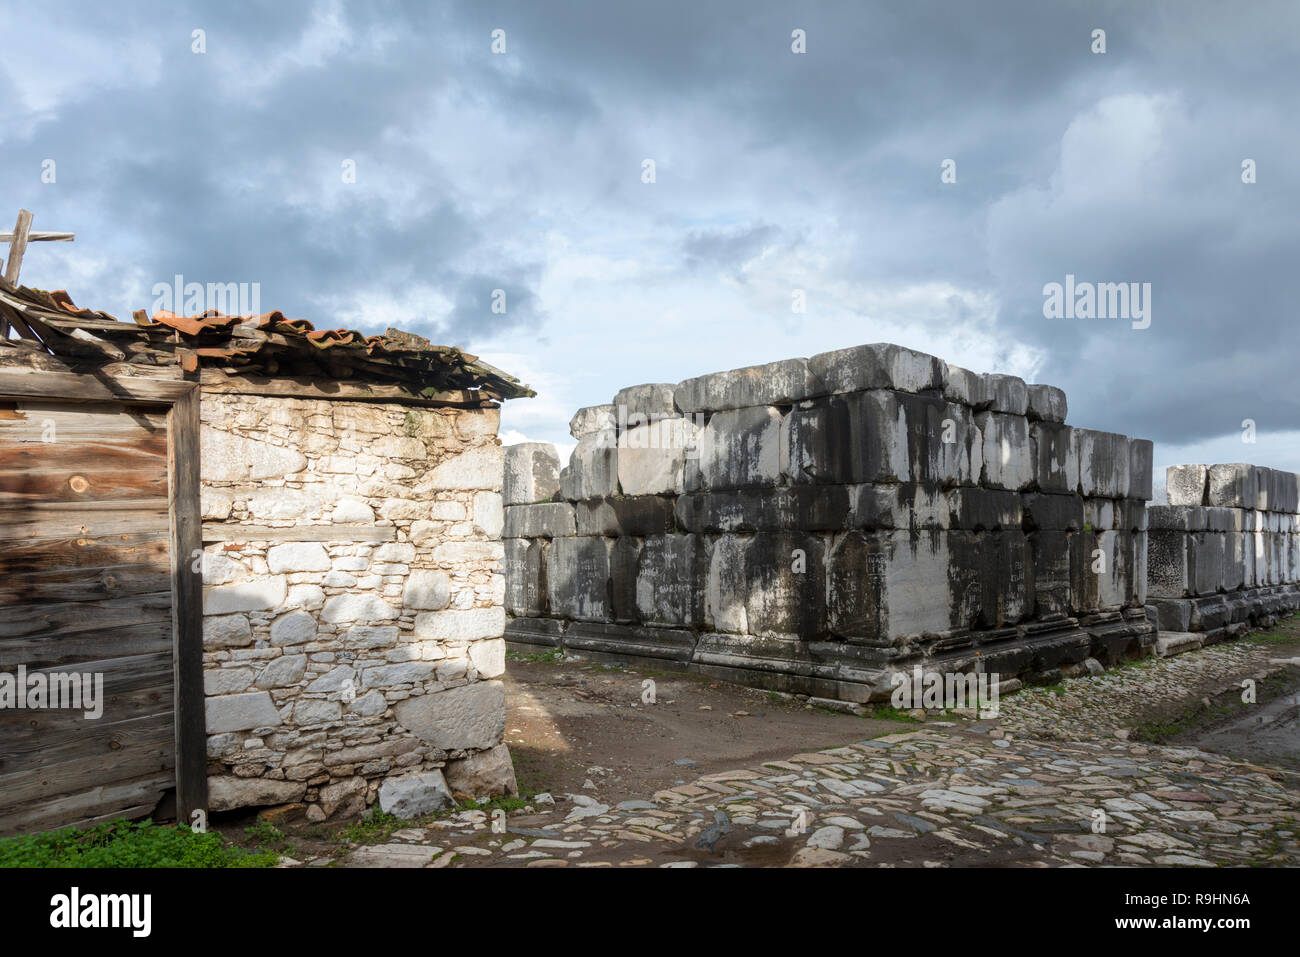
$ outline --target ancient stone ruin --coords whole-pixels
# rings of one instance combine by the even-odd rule
[[[1269,626],[1279,615],[1300,607],[1300,475],[1241,463],[1228,464],[1171,466],[1167,472],[1168,505],[1149,508],[1149,597],[1160,632],[1161,651],[1181,650],[1244,634],[1251,626]]]
[[[563,471],[553,448],[536,442],[507,448],[505,485],[506,639],[694,671],[775,689],[858,702],[887,695],[895,672],[984,670],[1006,678],[1077,673],[1089,657],[1107,663],[1149,652],[1155,636],[1146,614],[1146,501],[1151,495],[1152,442],[1067,425],[1064,392],[1007,375],[980,375],[903,347],[877,344],[618,392],[610,405],[580,409],[570,425],[578,444]]]

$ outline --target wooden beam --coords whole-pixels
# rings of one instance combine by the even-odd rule
[[[170,545],[175,681],[176,794],[178,823],[192,824],[193,811],[208,812],[205,695],[203,679],[203,599],[200,557],[202,553],[202,526],[200,506],[200,391],[197,385],[187,382],[188,391],[175,400],[168,415],[171,540]]]
[[[181,398],[195,388],[195,383],[174,379],[166,379],[146,376],[128,377],[115,377],[100,373],[47,372],[43,371],[20,372],[0,370],[0,396],[29,399],[51,399],[75,401],[105,401],[168,404]]]
[[[44,241],[59,241],[70,242],[75,240],[75,234],[66,232],[37,231],[28,231],[27,242]],[[0,233],[0,242],[12,242],[16,233]]]
[[[276,527],[214,523],[204,523],[202,531],[204,543],[229,542],[310,542],[367,543],[396,541],[396,532],[394,527],[327,525]]]
[[[212,392],[291,397],[306,399],[365,401],[436,407],[454,406],[475,407],[483,405],[489,399],[470,390],[451,390],[422,395],[403,386],[361,382],[354,382],[304,377],[278,377],[231,374],[216,368],[206,367],[201,370],[200,379],[204,389]]]
[[[17,281],[26,246],[29,239],[30,226],[33,216],[31,212],[24,209],[20,209],[15,227],[10,239],[10,249],[4,275],[5,280],[12,285],[17,285]]]

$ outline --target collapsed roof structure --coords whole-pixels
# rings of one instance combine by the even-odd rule
[[[329,392],[369,393],[374,399],[457,400],[467,403],[535,396],[535,392],[508,374],[455,347],[434,345],[419,335],[392,328],[381,335],[368,336],[354,329],[317,329],[306,319],[289,319],[277,310],[257,316],[229,316],[211,310],[191,318],[160,310],[150,317],[142,310],[135,311],[133,323],[120,321],[105,312],[77,307],[65,291],[50,292],[0,281],[0,361],[53,371],[80,371],[112,364],[114,375],[202,374],[203,385],[240,384],[242,392],[263,388],[274,394],[293,394],[296,388]],[[10,326],[19,334],[17,339],[7,338]]]

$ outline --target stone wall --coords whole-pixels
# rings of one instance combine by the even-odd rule
[[[1160,649],[1164,654],[1238,635],[1255,626],[1270,626],[1279,615],[1300,607],[1300,475],[1236,462],[1232,464],[1171,466],[1167,471],[1168,505],[1150,508],[1148,595],[1160,632]]]
[[[552,447],[527,443],[505,451],[506,639],[626,659],[633,657],[781,690],[855,701],[888,694],[890,673],[914,667],[1050,677],[1077,672],[1090,656],[1109,662],[1143,652],[1152,639],[1145,613],[1146,500],[1150,497],[1152,443],[1066,425],[1065,393],[1010,376],[976,374],[896,345],[873,345],[669,383],[622,389],[609,405],[578,410],[570,426],[578,443],[563,471]]]
[[[211,810],[301,802],[313,821],[356,814],[375,802],[404,817],[445,805],[454,790],[481,796],[515,789],[513,773],[504,743],[503,624],[501,453],[497,408],[414,408],[392,404],[203,393],[201,404],[205,680]]]

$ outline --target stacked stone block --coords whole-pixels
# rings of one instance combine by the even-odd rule
[[[857,701],[888,693],[890,673],[914,666],[1050,678],[1077,670],[1088,656],[1113,662],[1150,644],[1152,629],[1145,616],[1146,500],[1151,495],[1151,442],[1067,426],[1065,393],[1011,376],[977,374],[900,346],[879,344],[618,392],[611,404],[579,410],[570,425],[577,445],[564,469],[549,446],[528,444],[506,449],[505,524],[507,639],[621,658],[643,658],[766,687]]]
[[[1300,475],[1247,464],[1172,465],[1167,472],[1168,505],[1150,508],[1149,597],[1151,613],[1161,632],[1160,651],[1167,653],[1239,635],[1254,627],[1269,627],[1280,614],[1300,609]]]
[[[503,738],[505,725],[502,545],[502,461],[496,408],[414,408],[391,404],[210,393],[201,401],[205,688],[211,810],[297,802],[311,821],[353,815],[376,803],[401,817],[419,816],[449,802],[458,790],[478,797],[512,791],[516,782]]]

